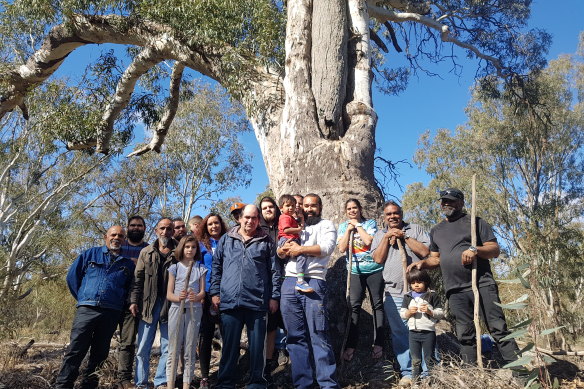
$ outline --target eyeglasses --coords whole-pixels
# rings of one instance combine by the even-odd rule
[[[440,191],[440,198],[442,198],[446,196],[451,196],[456,198],[462,200],[464,199],[464,195],[461,192],[453,190],[442,190],[444,191]]]

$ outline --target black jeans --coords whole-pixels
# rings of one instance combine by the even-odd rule
[[[125,306],[119,322],[120,334],[120,342],[118,354],[118,369],[117,373],[119,381],[132,381],[133,371],[133,365],[135,354],[135,346],[139,319],[133,316],[129,309],[129,305]]]
[[[480,312],[481,318],[485,323],[491,335],[495,340],[505,362],[508,363],[517,359],[518,348],[514,339],[500,340],[509,334],[504,314],[502,308],[495,304],[500,302],[497,285],[493,285],[479,286],[480,304]],[[461,355],[464,362],[476,364],[477,360],[476,351],[475,329],[473,320],[474,302],[474,298],[472,290],[450,293],[448,297],[450,311],[454,315],[456,323],[456,333],[461,345]]]
[[[98,375],[94,373],[108,357],[110,342],[120,317],[121,311],[87,306],[79,306],[74,317],[71,333],[70,343],[55,384],[55,389],[72,389],[75,381],[79,374],[79,368],[89,349],[89,355],[87,367],[82,375],[81,389],[92,389],[97,388],[99,379]]]
[[[422,371],[422,355],[424,355],[424,359],[429,373],[431,369],[436,363],[436,359],[434,357],[436,342],[436,333],[433,331],[409,331],[409,346],[412,363],[412,378],[415,379],[419,377]]]
[[[383,296],[384,286],[383,273],[381,271],[371,274],[351,274],[350,294],[349,296],[352,309],[350,326],[346,344],[346,348],[355,348],[358,340],[358,324],[361,307],[365,296],[365,288],[369,291],[373,311],[374,333],[374,340],[373,344],[379,346],[383,346],[384,341],[383,332],[383,322],[384,318],[383,305]]]
[[[212,350],[212,343],[215,332],[216,325],[218,325],[220,321],[219,311],[216,316],[210,315],[211,300],[211,296],[206,293],[204,303],[200,330],[199,353],[199,361],[202,378],[209,378],[210,363]]]

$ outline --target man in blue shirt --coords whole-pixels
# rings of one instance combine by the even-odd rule
[[[133,278],[134,264],[131,260],[120,255],[122,244],[125,238],[125,230],[120,226],[112,226],[105,235],[105,246],[91,248],[80,255],[71,266],[67,275],[67,284],[73,296],[77,301],[77,311],[74,318],[71,332],[70,343],[55,385],[55,389],[72,389],[75,381],[79,374],[79,368],[86,354],[90,350],[87,367],[83,373],[80,388],[85,389],[97,388],[99,377],[95,372],[107,358],[110,346],[110,342],[124,307],[124,303]]]

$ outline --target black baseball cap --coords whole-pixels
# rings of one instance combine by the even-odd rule
[[[461,200],[465,201],[464,200],[464,196],[463,192],[456,188],[447,188],[447,189],[440,191],[440,199]]]

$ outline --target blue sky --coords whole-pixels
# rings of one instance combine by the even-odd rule
[[[453,75],[451,63],[436,65],[427,64],[429,70],[441,76],[432,78],[420,72],[417,76],[411,77],[407,89],[397,96],[386,96],[375,90],[373,101],[379,119],[376,134],[377,147],[381,150],[381,156],[392,161],[406,160],[412,162],[412,167],[403,164],[399,165],[399,182],[404,187],[415,182],[427,183],[430,178],[413,163],[412,159],[416,149],[419,136],[427,130],[434,132],[442,128],[453,129],[467,120],[464,111],[470,97],[470,89],[473,84],[477,63],[466,59],[466,51],[455,50],[459,63],[464,66],[460,75]],[[584,30],[584,0],[533,0],[530,28],[542,28],[552,34],[553,40],[547,59],[552,59],[563,53],[575,53],[577,46],[579,33]],[[252,132],[243,136],[242,140],[253,157],[253,181],[249,188],[240,189],[232,193],[226,193],[224,197],[239,196],[246,202],[253,202],[258,194],[265,189],[269,182],[258,145]],[[114,46],[103,45],[99,46],[87,46],[74,52],[57,73],[57,76],[72,75],[80,68],[75,65],[89,61],[93,61],[104,51]],[[400,55],[392,51],[386,63],[401,63]],[[388,192],[399,198],[403,194],[398,186],[390,186]],[[136,134],[134,142],[143,142],[141,135]],[[194,209],[195,213],[205,214],[207,209]]]

